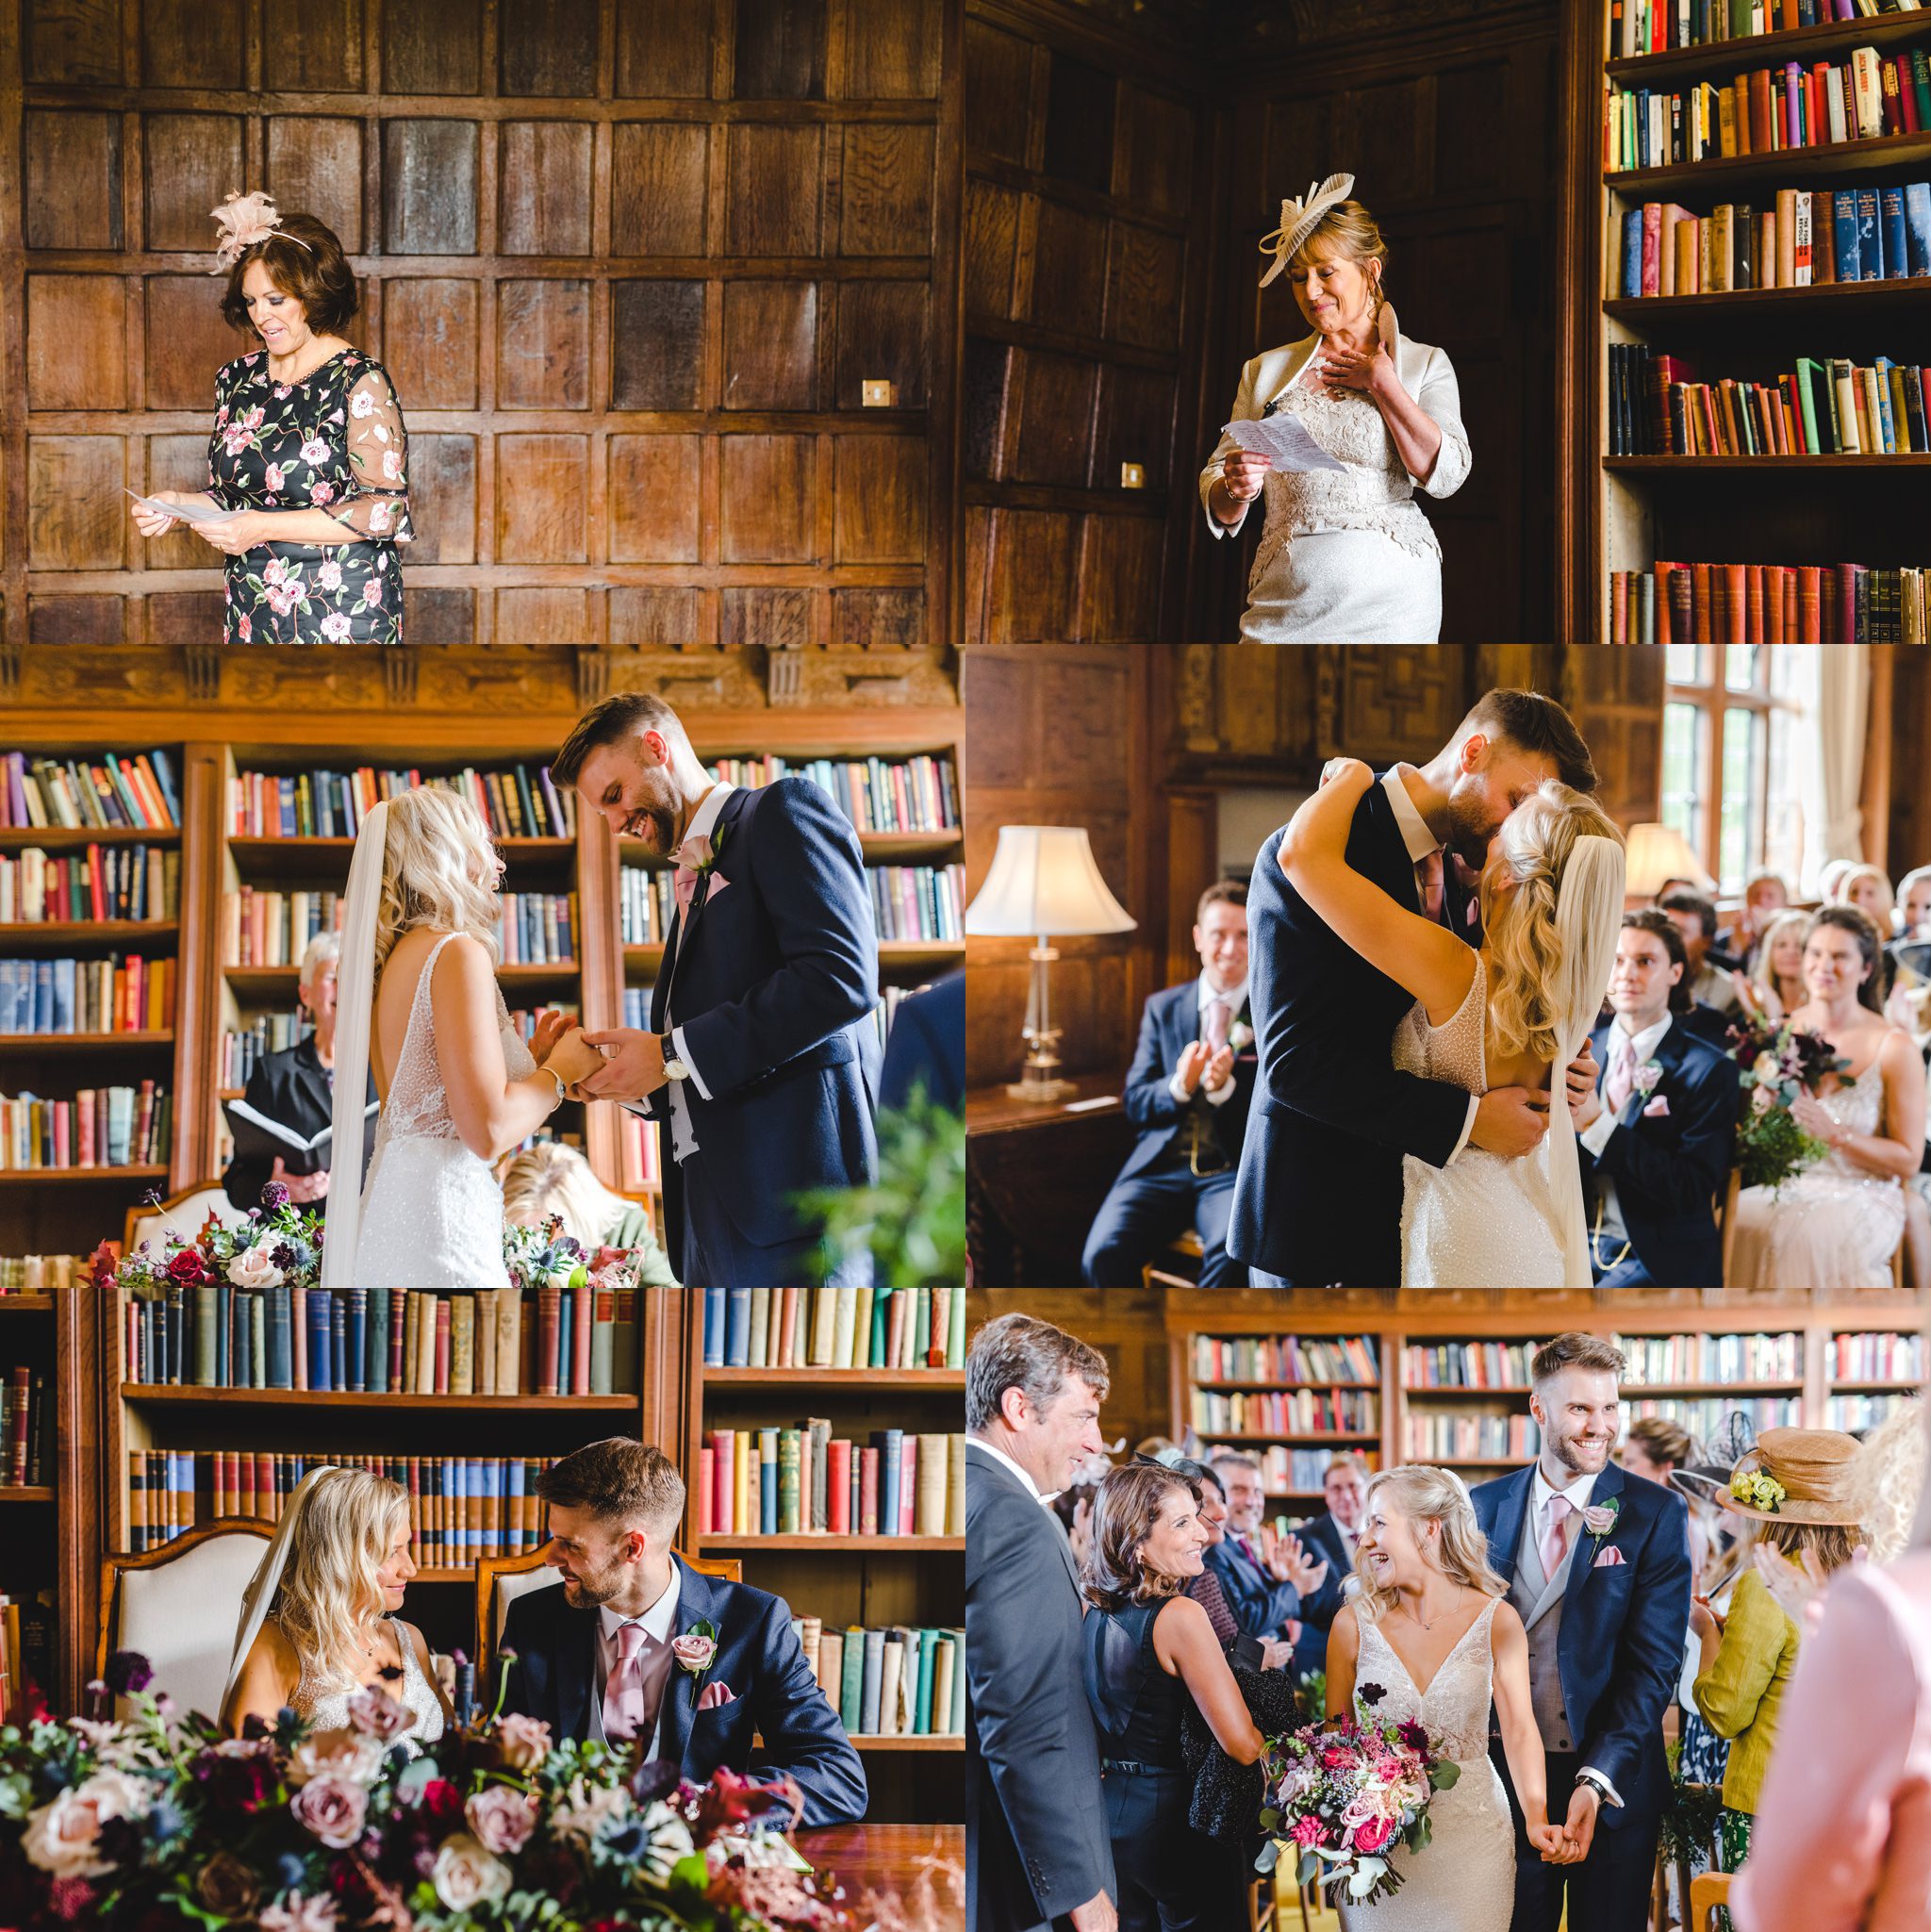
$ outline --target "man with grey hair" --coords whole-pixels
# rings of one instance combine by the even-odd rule
[[[1080,1932],[1116,1932],[1115,1882],[1094,1723],[1082,1686],[1081,1587],[1065,1532],[1048,1505],[1081,1460],[1103,1453],[1097,1421],[1110,1375],[1098,1352],[1047,1322],[1014,1313],[988,1322],[975,1334],[966,1365],[967,1919],[970,1932],[1030,1932],[1049,1923]]]
[[[1300,1634],[1301,1597],[1320,1590],[1328,1574],[1327,1564],[1307,1557],[1297,1538],[1278,1536],[1266,1526],[1263,1475],[1260,1461],[1244,1452],[1221,1449],[1209,1459],[1227,1498],[1229,1514],[1224,1540],[1204,1552],[1204,1560],[1218,1578],[1230,1607],[1244,1634],[1278,1646],[1281,1662]]]

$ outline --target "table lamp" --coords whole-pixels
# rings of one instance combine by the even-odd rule
[[[1666,880],[1680,879],[1696,883],[1705,892],[1713,892],[1717,887],[1679,830],[1659,823],[1649,822],[1633,825],[1626,837],[1626,898],[1655,900]]]
[[[997,850],[985,882],[966,913],[965,931],[975,937],[1032,937],[1031,983],[1023,1035],[1028,1047],[1022,1081],[1006,1088],[1012,1098],[1041,1103],[1057,1101],[1075,1090],[1074,1083],[1058,1078],[1060,1031],[1050,1023],[1048,969],[1060,953],[1047,943],[1049,936],[1106,934],[1134,930],[1137,923],[1115,900],[1098,871],[1084,827],[1013,825],[1000,827]]]

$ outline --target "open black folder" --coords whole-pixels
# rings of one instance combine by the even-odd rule
[[[277,1156],[283,1160],[285,1172],[292,1176],[307,1176],[331,1165],[332,1123],[310,1139],[255,1109],[244,1099],[223,1102],[223,1108],[235,1137],[235,1148],[238,1158],[272,1164]],[[365,1122],[378,1114],[379,1103],[371,1101],[365,1111]]]

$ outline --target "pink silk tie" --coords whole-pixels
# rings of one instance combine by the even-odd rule
[[[673,888],[682,922],[687,924],[691,906],[700,874],[694,869],[680,865],[673,869]]]
[[[611,1671],[604,1691],[603,1714],[605,1736],[612,1742],[627,1742],[644,1734],[647,1715],[640,1662],[646,1635],[640,1624],[631,1623],[620,1626],[616,1634],[619,1657]]]
[[[1444,862],[1443,852],[1438,850],[1426,855],[1416,863],[1416,872],[1422,894],[1424,915],[1431,921],[1441,922],[1444,904]]]
[[[1553,1582],[1559,1575],[1567,1552],[1566,1520],[1573,1507],[1568,1498],[1559,1494],[1552,1496],[1549,1507],[1549,1522],[1543,1540],[1541,1554],[1545,1578]]]
[[[1618,1026],[1614,1028],[1616,1049],[1605,1088],[1605,1100],[1611,1114],[1619,1116],[1634,1088],[1637,1067],[1633,1037]]]
[[[1215,999],[1209,1001],[1204,1013],[1205,1041],[1211,1051],[1216,1053],[1227,1045],[1230,1028],[1230,1015],[1226,1000]]]

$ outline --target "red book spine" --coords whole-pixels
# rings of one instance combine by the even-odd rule
[[[916,1534],[918,1441],[916,1435],[908,1430],[901,1438],[899,1455],[899,1517],[897,1533],[905,1536]]]
[[[26,1483],[29,1439],[29,1397],[31,1387],[31,1369],[18,1366],[13,1372],[13,1402],[9,1450],[12,1485],[23,1486]]]
[[[1795,571],[1797,582],[1798,642],[1822,643],[1822,566],[1797,566]]]
[[[305,1392],[309,1387],[306,1349],[306,1307],[307,1290],[296,1286],[291,1290],[290,1332],[293,1388]]]
[[[271,1452],[257,1452],[255,1457],[255,1476],[258,1515],[271,1520],[278,1520],[280,1513],[280,1473],[275,1456]]]
[[[1628,643],[1629,577],[1628,572],[1617,571],[1612,574],[1611,586],[1612,600],[1610,641],[1616,644]]]
[[[238,1514],[253,1518],[260,1514],[256,1489],[255,1459],[251,1453],[241,1452],[237,1455]]]
[[[572,1353],[570,1394],[578,1395],[589,1395],[592,1325],[591,1293],[586,1283],[572,1290],[573,1301]]]
[[[559,1395],[560,1291],[552,1286],[538,1290],[539,1323],[538,1394],[546,1395]]]
[[[1690,567],[1692,590],[1692,609],[1695,642],[1713,642],[1711,627],[1711,570],[1708,563],[1694,563]]]
[[[861,1451],[859,1534],[875,1535],[879,1533],[878,1511],[879,1491],[879,1452],[877,1447],[866,1445]]]
[[[100,847],[91,844],[87,852],[91,900],[93,919],[103,920],[107,917],[104,875]]]
[[[851,1477],[851,1444],[849,1439],[835,1438],[830,1443],[828,1454],[828,1531],[833,1534],[849,1534],[851,1530],[850,1501]]]
[[[733,1530],[733,1511],[734,1484],[734,1430],[714,1430],[712,1434],[713,1479],[710,1506],[710,1531],[718,1534],[730,1534]]]
[[[435,1341],[435,1394],[447,1395],[450,1389],[452,1304],[446,1296],[437,1298]]]

